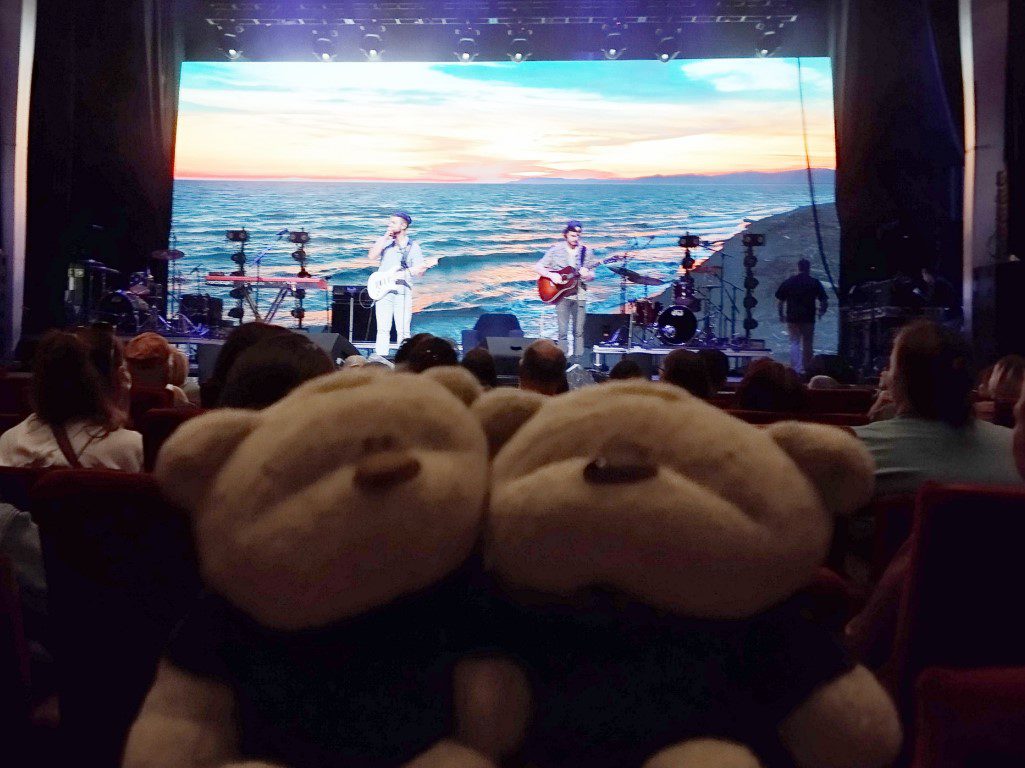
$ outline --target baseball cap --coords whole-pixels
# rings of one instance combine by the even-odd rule
[[[582,232],[582,226],[580,222],[576,220],[568,220],[564,228],[563,234],[570,231]]]
[[[397,210],[392,213],[392,216],[398,217],[402,219],[406,222],[407,226],[411,226],[412,222],[412,217],[408,212],[401,210]]]

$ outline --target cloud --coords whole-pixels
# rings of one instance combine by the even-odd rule
[[[679,69],[691,80],[708,84],[721,93],[780,91],[796,91],[798,87],[798,69],[795,60],[779,59],[724,59],[720,60],[699,60],[682,64]],[[806,89],[825,90],[831,91],[832,85],[830,75],[817,66],[804,65],[802,69],[802,76]]]

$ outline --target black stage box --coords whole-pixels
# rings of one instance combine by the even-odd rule
[[[335,285],[332,291],[331,332],[340,334],[347,339],[354,342],[369,342],[375,340],[377,331],[375,311],[365,287],[361,285],[339,286]],[[393,328],[389,340],[394,343],[396,336]]]
[[[626,342],[629,325],[629,315],[618,313],[607,314],[587,313],[585,320],[584,335],[584,348],[591,348],[598,344],[609,342],[621,328],[622,332],[617,340],[620,344]]]
[[[486,347],[493,357],[497,374],[501,376],[518,376],[519,363],[527,346],[537,340],[536,338],[512,337],[493,337],[486,337]]]

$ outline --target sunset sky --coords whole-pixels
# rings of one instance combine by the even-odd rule
[[[580,178],[631,178],[659,174],[789,170],[804,167],[796,60],[771,58],[676,61],[596,61],[501,63],[320,63],[188,62],[183,65],[176,157],[176,178],[284,178],[437,182],[506,182],[533,176]],[[831,72],[828,58],[802,59],[812,163],[817,167],[835,167]]]

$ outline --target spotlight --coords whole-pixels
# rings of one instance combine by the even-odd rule
[[[626,27],[618,21],[614,21],[611,25],[603,25],[603,30],[605,37],[602,47],[602,53],[607,60],[615,60],[620,58],[623,54],[625,50],[625,46],[623,36]]]
[[[458,37],[454,52],[456,57],[460,62],[467,63],[471,62],[476,59],[479,54],[479,47],[476,39],[480,32],[468,26],[465,30],[455,30]]]
[[[384,50],[383,36],[384,28],[380,27],[377,31],[369,31],[364,27],[360,27],[364,33],[360,43],[360,50],[368,61],[381,61]]]
[[[312,35],[312,47],[313,55],[319,60],[325,62],[333,61],[336,57],[337,53],[337,40],[338,34],[337,30],[325,30],[321,31],[313,30]]]
[[[699,248],[701,244],[699,235],[692,235],[688,233],[679,237],[678,244],[680,248]]]
[[[510,60],[517,63],[522,62],[528,59],[532,56],[532,51],[529,38],[533,31],[527,29],[515,30],[510,29],[508,33],[511,39],[508,47],[507,54]]]
[[[756,54],[760,57],[769,57],[777,53],[783,43],[785,25],[782,22],[776,25],[760,23],[755,26],[758,31],[758,41],[756,45]]]
[[[243,26],[239,25],[227,30],[218,26],[218,47],[225,55],[231,61],[242,59],[243,51],[241,38],[245,30]]]
[[[230,230],[226,230],[226,240],[233,242],[247,242],[249,239],[249,233],[244,229]]]
[[[679,41],[679,30],[674,34],[662,36],[656,47],[656,58],[663,63],[667,63],[672,60],[677,58],[681,52],[681,47]]]
[[[304,249],[300,248],[291,254],[291,257],[296,261],[304,264],[307,260],[307,254]]]
[[[289,233],[289,241],[295,244],[299,244],[301,245],[310,242],[310,235],[304,230]]]

